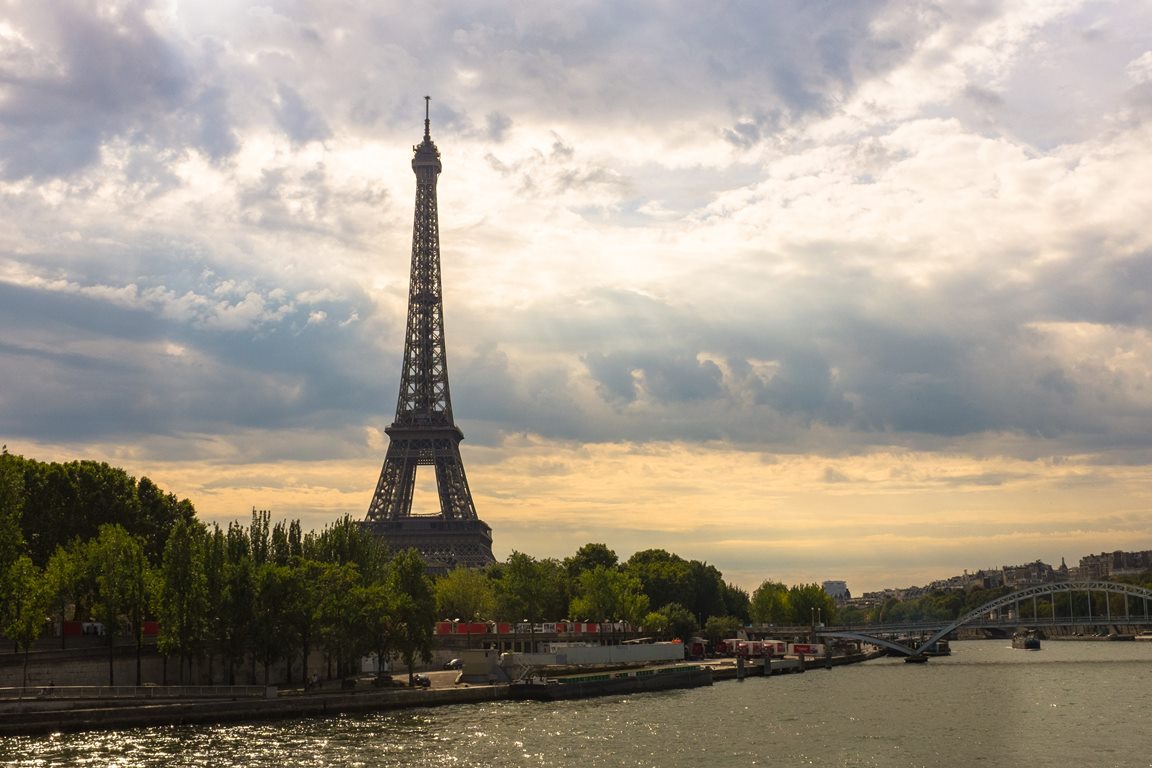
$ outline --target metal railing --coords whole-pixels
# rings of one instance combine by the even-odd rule
[[[0,699],[86,699],[90,700],[191,699],[228,699],[267,698],[275,695],[276,687],[256,686],[192,686],[186,685],[164,686],[50,686],[0,687]]]

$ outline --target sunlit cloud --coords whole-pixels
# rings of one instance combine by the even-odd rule
[[[845,578],[853,590],[924,582],[968,569],[1114,549],[1152,549],[1152,364],[1152,230],[1152,57],[1146,33],[1152,13],[1143,3],[1032,2],[941,7],[866,2],[819,10],[804,1],[700,9],[696,4],[533,6],[496,1],[410,13],[392,4],[131,3],[114,7],[69,0],[11,9],[0,30],[0,324],[0,433],[11,450],[44,459],[94,458],[119,464],[193,500],[206,520],[244,518],[253,506],[318,527],[343,514],[363,515],[375,484],[395,403],[406,310],[414,182],[409,163],[431,93],[431,130],[443,156],[439,209],[449,367],[465,462],[481,516],[494,527],[496,551],[562,557],[586,541],[604,541],[622,554],[657,546],[711,562],[740,584]]]

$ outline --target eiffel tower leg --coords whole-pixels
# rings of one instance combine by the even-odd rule
[[[391,441],[385,458],[376,490],[371,503],[367,517],[369,521],[398,517],[407,517],[410,513],[412,504],[417,464],[417,458],[408,451],[409,441]]]
[[[453,445],[451,448],[438,454],[435,463],[436,476],[442,514],[448,519],[473,519],[477,517],[473,504],[458,446]]]

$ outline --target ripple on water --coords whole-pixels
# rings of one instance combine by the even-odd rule
[[[499,702],[350,717],[320,718],[245,725],[169,727],[0,740],[0,765],[43,768],[59,766],[149,766],[305,768],[339,766],[430,768],[437,766],[539,766],[545,768],[638,766],[732,768],[805,765],[901,768],[916,766],[1021,765],[1037,768],[1074,764],[1148,768],[1150,762],[1144,729],[1152,671],[1152,644],[1049,643],[1041,653],[1026,654],[1006,648],[1002,641],[954,643],[954,656],[919,667],[887,662],[648,695],[553,703]]]

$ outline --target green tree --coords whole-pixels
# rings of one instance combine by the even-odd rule
[[[296,598],[291,568],[268,561],[256,570],[254,620],[252,624],[252,650],[255,659],[263,665],[265,686],[269,683],[270,666],[280,660],[287,657],[296,644],[291,620],[292,604]]]
[[[635,625],[641,623],[648,614],[649,602],[638,579],[634,576],[603,565],[598,565],[589,570],[584,571],[577,580],[577,596],[572,599],[569,615],[573,617],[586,617],[599,621],[612,620],[624,620]]]
[[[563,618],[569,607],[567,573],[558,561],[551,559],[538,561],[526,554],[514,551],[505,562],[490,569],[496,598],[496,617],[506,621],[545,621]]]
[[[689,564],[693,585],[692,589],[693,601],[689,607],[697,618],[698,623],[704,624],[709,616],[724,616],[728,614],[729,610],[725,602],[726,589],[721,572],[714,566],[693,559]]]
[[[837,612],[838,622],[845,625],[854,626],[870,624],[875,623],[875,610],[863,607],[851,605],[840,606]]]
[[[32,645],[40,635],[47,608],[47,600],[40,571],[27,555],[20,555],[9,566],[4,581],[6,588],[3,597],[2,629],[5,636],[14,642],[18,650],[24,654],[22,687],[27,687],[28,653]]]
[[[755,624],[786,624],[792,622],[792,611],[788,599],[788,589],[783,583],[768,581],[764,581],[752,594],[749,607],[750,619]]]
[[[82,559],[76,544],[67,548],[58,547],[49,559],[44,572],[44,579],[48,602],[60,625],[61,649],[65,648],[67,634],[63,626],[67,618],[68,609],[75,606],[80,598],[84,578]]]
[[[23,524],[31,558],[39,565],[44,565],[56,548],[76,538],[86,541],[97,537],[100,526],[108,524],[120,525],[130,532],[139,527],[140,506],[135,480],[123,470],[96,461],[77,461],[64,464],[46,464],[30,461],[25,463],[25,503]]]
[[[792,614],[791,619],[794,624],[807,624],[818,620],[824,623],[831,623],[835,621],[836,607],[834,600],[824,591],[820,585],[819,584],[793,585],[788,592],[788,600]]]
[[[382,540],[359,522],[347,515],[326,527],[318,534],[310,533],[303,538],[302,553],[304,557],[318,561],[338,564],[355,563],[367,581],[372,582],[379,580],[387,568],[389,553]]]
[[[669,624],[667,615],[658,611],[650,611],[645,617],[642,623],[645,631],[661,639],[669,639]]]
[[[136,686],[143,685],[142,671],[142,660],[144,624],[153,609],[155,601],[154,570],[149,564],[142,543],[133,536],[136,547],[130,550],[130,556],[123,565],[127,578],[126,584],[127,588],[125,609],[131,630],[135,651]]]
[[[96,586],[94,609],[97,618],[104,624],[108,639],[109,686],[114,685],[114,652],[115,638],[126,625],[133,630],[137,648],[137,675],[139,679],[139,655],[142,638],[141,630],[147,605],[147,564],[140,542],[118,524],[107,524],[100,527],[97,537],[89,544],[87,556],[89,568]]]
[[[254,650],[255,635],[261,630],[268,631],[268,626],[261,627],[262,621],[279,628],[284,620],[274,612],[281,607],[279,602],[263,604],[262,600],[272,600],[271,596],[263,593],[258,574],[269,564],[257,568],[250,557],[240,556],[233,560],[228,560],[223,571],[223,589],[218,603],[221,633],[218,638],[219,646],[227,665],[228,679],[234,682],[236,665],[242,661],[246,654]],[[267,653],[254,657],[254,661],[267,659]]]
[[[234,521],[229,523],[226,535],[217,528],[213,533],[209,546],[206,571],[208,581],[210,601],[213,605],[210,615],[214,617],[214,637],[216,645],[226,662],[229,682],[234,681],[236,666],[252,651],[257,620],[257,572],[259,568],[253,553],[262,548],[261,535]],[[253,655],[249,676],[251,683],[256,681],[256,659]],[[259,528],[260,522],[254,517],[254,524]]]
[[[250,553],[255,566],[259,567],[269,560],[271,552],[270,520],[271,514],[269,510],[258,510],[253,506],[251,517],[251,524],[248,530],[249,534]]]
[[[737,586],[724,582],[724,603],[730,615],[734,616],[743,624],[750,622],[750,596],[747,591]]]
[[[24,485],[23,458],[8,453],[6,444],[0,454],[0,594],[4,593],[4,581],[8,576],[10,568],[24,552],[24,539],[22,525],[25,492]]]
[[[135,529],[128,529],[142,540],[145,553],[149,563],[158,566],[162,559],[165,544],[177,520],[191,521],[195,515],[194,507],[188,499],[178,500],[174,494],[165,492],[147,477],[142,477],[137,484],[136,493],[139,504],[139,516]]]
[[[691,564],[679,556],[662,549],[650,549],[634,553],[624,565],[624,570],[639,579],[652,606],[661,606],[676,603],[682,606],[694,606],[696,601],[696,582]]]
[[[546,621],[566,618],[570,602],[570,588],[566,570],[560,560],[553,558],[546,558],[538,561],[536,569],[540,584],[538,596],[540,601],[539,620]]]
[[[711,647],[715,647],[718,641],[735,637],[741,626],[740,620],[732,616],[721,617],[712,615],[707,621],[703,629],[703,636],[708,640]]]
[[[359,630],[360,608],[356,602],[356,589],[362,584],[359,570],[354,562],[346,562],[342,564],[324,563],[319,571],[316,629],[319,641],[329,660],[335,662],[338,675],[343,676],[347,673],[352,659],[356,654],[361,637]]]
[[[319,615],[321,596],[320,585],[320,576],[327,566],[314,560],[300,559],[289,565],[289,581],[287,587],[291,596],[287,604],[286,625],[289,629],[288,636],[300,652],[302,677],[306,683],[309,679],[308,659],[318,637]]]
[[[435,618],[435,600],[430,582],[424,572],[425,563],[416,550],[410,549],[399,552],[390,562],[388,586],[395,597],[396,648],[407,667],[411,685],[415,662],[418,657],[426,663],[432,659],[432,643]]]
[[[365,650],[377,654],[378,674],[382,674],[386,664],[392,654],[400,648],[399,632],[401,628],[398,617],[401,606],[401,598],[385,584],[370,584],[359,588],[356,600],[361,609],[361,624],[364,634]]]
[[[286,566],[303,556],[301,530],[299,520],[287,524],[283,521],[278,521],[272,528],[270,544],[270,558],[278,565]]]
[[[491,582],[483,571],[473,568],[457,567],[436,579],[434,589],[438,616],[447,619],[461,619],[467,621],[490,619],[494,614],[496,602]]]
[[[602,543],[587,543],[580,547],[573,556],[565,559],[563,563],[570,579],[574,581],[584,572],[591,570],[599,566],[606,568],[617,568],[619,561],[615,552]]]
[[[166,544],[161,568],[158,612],[160,623],[159,650],[166,655],[176,654],[179,658],[179,680],[183,682],[186,663],[200,651],[206,633],[208,597],[205,570],[205,541],[208,534],[199,522],[178,520],[174,526]]]
[[[208,658],[209,680],[214,679],[214,661],[217,654],[221,656],[228,670],[226,677],[229,684],[234,684],[228,651],[230,627],[226,607],[226,575],[228,563],[228,548],[224,533],[215,522],[206,532],[204,540],[205,616],[205,641]]]
[[[698,625],[692,612],[681,604],[673,602],[663,606],[657,611],[663,616],[665,627],[666,637],[670,639],[678,639],[684,642],[690,641],[697,631]]]

